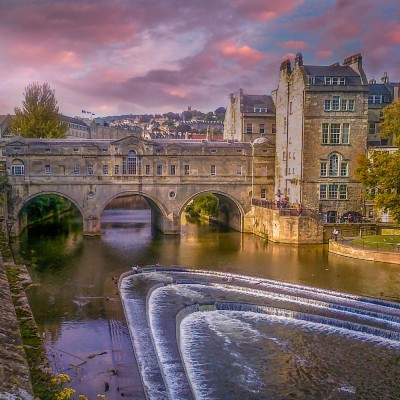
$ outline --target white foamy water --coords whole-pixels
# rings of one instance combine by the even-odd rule
[[[265,383],[261,378],[263,374],[262,356],[257,360],[257,351],[254,350],[254,346],[268,347],[267,342],[273,342],[281,348],[282,343],[287,350],[287,341],[268,336],[262,331],[268,326],[286,327],[296,330],[315,332],[313,334],[335,335],[346,337],[351,340],[371,342],[377,339],[361,332],[353,332],[340,328],[307,321],[300,321],[289,317],[259,314],[250,312],[217,311],[213,312],[194,313],[185,318],[181,325],[181,349],[183,358],[196,399],[229,399],[218,390],[219,385],[226,377],[227,368],[231,371],[232,367],[239,366],[241,373],[236,373],[223,392],[226,393],[230,390],[235,393],[235,385],[240,386],[240,391],[247,391],[250,399],[253,394],[261,397]],[[292,362],[300,371],[306,371],[310,367],[307,353],[303,354],[292,354]],[[336,387],[337,392],[344,392],[355,393],[356,389],[352,385],[342,384],[337,384],[334,378],[331,382],[324,382]],[[204,354],[205,350],[215,342],[222,343],[217,354],[209,357]],[[225,366],[218,364],[216,368],[212,367],[215,357],[226,362]],[[337,351],[346,353],[346,349],[336,348]],[[324,384],[322,376],[319,383]],[[211,373],[204,373],[211,369]],[[318,351],[324,351],[323,347]],[[306,398],[301,396],[297,398]]]
[[[371,364],[363,359],[378,353],[377,364],[386,369],[385,356],[393,363],[391,348],[397,355],[400,349],[400,314],[396,304],[365,298],[357,299],[350,295],[264,280],[231,275],[200,273],[183,273],[179,271],[157,271],[138,274],[147,284],[148,292],[141,290],[139,298],[131,299],[135,284],[122,281],[121,288],[133,343],[149,399],[171,398],[175,400],[200,399],[274,399],[289,391],[297,394],[299,399],[322,399],[328,391],[359,395],[363,390],[380,392],[379,382],[373,382],[373,388],[365,389],[363,379],[353,369],[353,360],[360,358],[360,362],[368,371],[364,375],[371,375],[368,369]],[[352,379],[347,380],[340,365],[335,364],[337,358],[348,369]],[[290,380],[287,385],[281,383],[283,377]],[[355,353],[347,360],[347,351]]]

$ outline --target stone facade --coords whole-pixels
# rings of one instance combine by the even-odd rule
[[[116,140],[124,138],[133,135],[138,137],[142,137],[142,129],[138,126],[132,127],[130,130],[119,127],[111,127],[107,126],[99,125],[93,122],[90,126],[91,130],[91,138],[96,139],[103,139]]]
[[[307,244],[324,243],[324,237],[323,226],[316,220],[307,216],[287,215],[281,216],[279,210],[253,206],[254,224],[253,233],[273,242],[300,244]]]
[[[393,138],[381,138],[379,130],[379,124],[382,113],[382,109],[393,101],[399,99],[399,95],[400,83],[390,83],[389,78],[386,73],[384,73],[380,83],[376,83],[375,79],[371,79],[369,83],[368,108],[368,141],[367,143],[369,148],[378,147],[392,146],[394,142]]]
[[[275,93],[276,99],[276,122],[277,126],[276,143],[276,168],[275,183],[276,191],[287,197],[290,203],[299,203],[305,208],[315,210],[330,218],[332,223],[342,213],[352,210],[362,212],[363,201],[361,184],[354,177],[357,155],[366,152],[368,117],[368,84],[362,66],[362,59],[360,54],[347,58],[343,65],[319,66],[303,65],[302,54],[297,54],[293,69],[289,60],[284,61],[281,66],[278,88]]]
[[[100,215],[112,199],[125,194],[139,194],[146,198],[152,208],[153,224],[165,233],[179,233],[181,214],[188,202],[201,193],[211,192],[217,195],[225,209],[224,221],[236,230],[252,232],[251,201],[253,194],[273,193],[274,146],[264,139],[256,143],[216,142],[186,140],[160,140],[148,141],[132,136],[117,141],[103,140],[56,140],[12,138],[5,140],[2,145],[11,192],[9,220],[12,235],[18,235],[23,227],[23,206],[31,199],[39,195],[51,193],[61,195],[75,204],[82,214],[85,234],[100,234]]]
[[[275,106],[271,96],[263,95],[252,95],[244,94],[242,89],[237,93],[230,93],[224,121],[224,139],[245,142],[250,142],[260,137],[267,137],[274,144],[275,136]]]
[[[91,131],[90,126],[85,123],[85,122],[78,118],[68,117],[70,116],[61,115],[61,120],[68,125],[68,129],[65,135],[66,138],[78,138],[89,139],[93,136],[91,136]]]

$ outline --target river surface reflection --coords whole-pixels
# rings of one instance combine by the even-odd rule
[[[82,237],[80,222],[70,220],[58,226],[48,225],[31,229],[13,243],[13,252],[29,267],[34,283],[28,294],[32,309],[40,330],[43,335],[51,364],[55,371],[69,373],[74,379],[73,386],[91,399],[108,388],[107,399],[129,398],[134,399],[144,398],[117,289],[116,278],[133,265],[160,264],[164,266],[180,265],[192,268],[225,271],[285,281],[396,301],[400,301],[400,267],[389,264],[365,262],[328,254],[326,246],[320,245],[299,246],[269,243],[253,235],[224,230],[206,225],[184,224],[180,236],[167,236],[151,233],[150,210],[131,210],[111,209],[104,212],[102,218],[102,236],[93,238]]]

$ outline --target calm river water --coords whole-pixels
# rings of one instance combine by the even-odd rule
[[[104,212],[102,218],[102,236],[93,238],[82,237],[80,221],[68,220],[61,224],[37,227],[28,231],[12,244],[16,257],[28,265],[35,285],[29,290],[29,297],[33,312],[45,342],[51,364],[55,372],[68,372],[73,379],[73,386],[91,399],[107,390],[107,400],[124,398],[137,399],[144,398],[117,290],[116,278],[133,265],[146,265],[159,263],[164,266],[176,265],[211,270],[226,271],[296,283],[396,301],[400,301],[400,266],[359,261],[328,254],[326,246],[320,245],[299,246],[269,243],[253,235],[224,230],[206,225],[184,224],[180,236],[165,236],[151,233],[150,210],[109,209]]]

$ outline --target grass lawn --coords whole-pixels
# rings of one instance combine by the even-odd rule
[[[400,235],[376,235],[374,236],[369,236],[361,238],[361,237],[354,239],[352,242],[357,245],[360,245],[366,248],[386,250],[395,250],[400,249]]]

